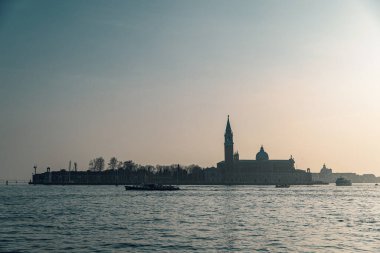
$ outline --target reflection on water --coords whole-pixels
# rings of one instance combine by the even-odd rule
[[[15,251],[37,252],[46,251],[127,252],[151,252],[155,250],[171,252],[200,250],[206,252],[260,251],[267,252],[380,252],[380,187],[376,187],[372,184],[356,184],[351,187],[319,186],[293,186],[287,189],[262,186],[183,186],[184,191],[170,192],[126,192],[123,187],[107,186],[40,186],[18,185],[0,186],[0,252]]]

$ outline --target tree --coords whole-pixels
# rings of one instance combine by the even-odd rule
[[[93,159],[89,161],[89,165],[88,170],[91,171],[95,171],[95,160],[97,159]]]
[[[102,171],[105,167],[105,159],[104,161],[103,157],[98,157],[100,158],[96,158],[96,162],[95,166],[96,165],[95,167],[96,171]]]
[[[136,169],[136,164],[134,164],[132,160],[128,160],[130,161],[125,161],[123,164],[123,169],[128,171],[132,171]]]
[[[113,170],[117,169],[118,163],[118,161],[116,157],[112,157],[109,162],[108,165],[108,169]]]
[[[105,163],[103,157],[99,157],[94,159],[89,162],[89,170],[92,171],[102,171],[104,169],[105,165]]]

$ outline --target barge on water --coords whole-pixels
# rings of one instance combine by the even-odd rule
[[[291,186],[287,184],[278,184],[274,187],[279,188],[288,188]]]
[[[126,185],[125,188],[127,191],[130,190],[149,191],[173,191],[180,190],[180,188],[175,186],[170,185],[152,184],[143,184],[139,185],[135,185],[131,186]]]

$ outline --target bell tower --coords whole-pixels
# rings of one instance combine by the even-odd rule
[[[224,137],[225,137],[224,147],[225,159],[225,167],[226,171],[230,171],[233,167],[233,153],[234,155],[233,146],[233,135],[229,119],[229,114],[228,116],[227,123]]]

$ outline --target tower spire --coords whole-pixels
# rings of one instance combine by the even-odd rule
[[[225,135],[232,135],[232,130],[230,125],[229,116],[228,114],[227,124],[226,125]]]
[[[229,119],[229,115],[228,115],[225,133],[224,136],[224,142],[225,160],[225,169],[230,172],[233,167],[233,155],[234,157],[233,147],[234,143],[233,142],[233,135]]]

